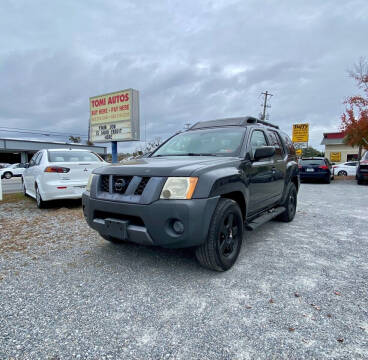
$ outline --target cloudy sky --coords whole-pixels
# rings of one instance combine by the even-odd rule
[[[31,129],[39,129],[46,133],[52,131],[74,134],[87,134],[89,111],[89,97],[126,88],[134,88],[140,91],[141,126],[147,125],[146,134],[147,140],[159,136],[163,138],[184,127],[184,123],[243,115],[258,115],[261,110],[261,92],[267,90],[274,94],[269,111],[270,120],[290,134],[292,123],[309,122],[311,129],[311,145],[318,147],[324,131],[338,130],[343,98],[357,92],[354,82],[347,76],[347,70],[363,56],[367,58],[368,0],[279,0],[159,1],[137,0],[81,1],[0,0],[0,127]],[[25,135],[0,131],[0,137],[20,137]],[[130,150],[135,144],[119,144],[119,151]],[[143,129],[140,137],[146,137]]]

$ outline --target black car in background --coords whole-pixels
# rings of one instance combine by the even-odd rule
[[[327,158],[319,157],[311,157],[307,158],[303,158],[299,160],[299,167],[300,179],[301,181],[306,180],[319,180],[328,183],[334,178],[333,173],[332,166]]]
[[[368,151],[366,151],[359,163],[357,170],[356,176],[358,184],[363,184],[364,182],[368,182]]]

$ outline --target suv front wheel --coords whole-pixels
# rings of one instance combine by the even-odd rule
[[[231,268],[235,262],[240,252],[243,236],[243,219],[241,211],[237,203],[231,199],[221,198],[213,214],[207,238],[205,243],[196,249],[196,255],[197,259],[201,265],[209,269],[219,271],[225,271]]]

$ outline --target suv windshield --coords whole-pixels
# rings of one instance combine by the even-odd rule
[[[362,160],[367,160],[368,162],[368,151],[367,151],[362,158]]]
[[[190,131],[178,134],[165,143],[156,151],[151,155],[152,157],[163,156],[239,156],[245,129],[236,127],[237,128],[222,128]]]
[[[48,157],[50,162],[97,162],[102,161],[97,155],[91,152],[83,151],[49,151],[48,153]]]

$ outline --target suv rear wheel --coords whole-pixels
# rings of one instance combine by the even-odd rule
[[[277,217],[278,220],[285,222],[290,222],[294,219],[296,211],[297,203],[297,194],[296,187],[294,183],[291,183],[290,186],[288,194],[284,202],[279,206],[283,206],[286,208],[285,212],[284,212]]]
[[[219,271],[225,271],[231,268],[235,262],[240,252],[243,236],[243,219],[241,211],[237,203],[231,199],[221,198],[213,214],[207,238],[205,243],[197,248],[195,253],[198,261],[203,266],[209,269]]]

